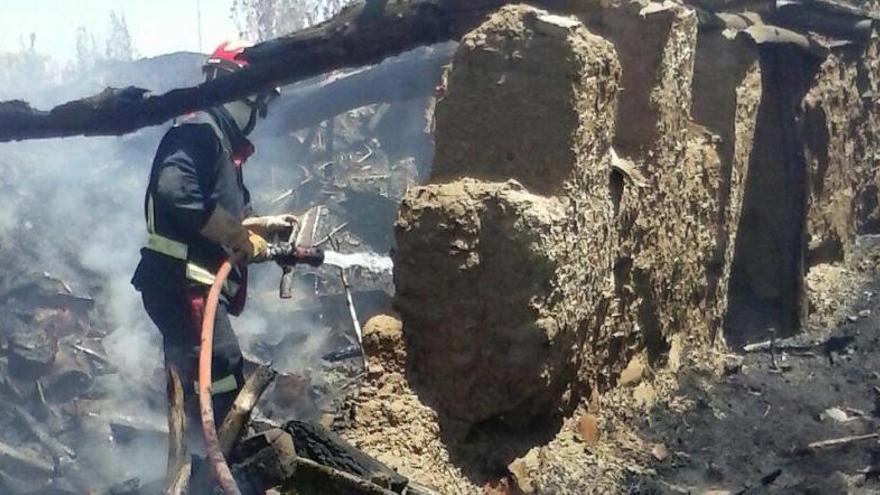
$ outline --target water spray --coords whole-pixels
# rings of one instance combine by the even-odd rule
[[[349,253],[344,254],[331,250],[324,250],[324,263],[330,265],[343,269],[354,267],[360,267],[373,273],[390,273],[393,268],[393,263],[390,257],[371,252]]]
[[[303,216],[296,232],[291,232],[291,239],[296,238],[296,245],[314,245],[316,248],[328,243],[333,250],[323,250],[321,263],[337,267],[345,295],[345,299],[349,312],[356,339],[356,355],[347,350],[340,355],[346,358],[360,354],[364,368],[366,369],[366,357],[363,351],[363,334],[361,325],[354,306],[352,290],[346,270],[354,266],[358,266],[375,273],[389,273],[393,266],[391,259],[377,254],[368,252],[345,254],[339,252],[339,246],[335,235],[348,226],[347,222],[337,226],[321,239],[315,242],[323,206],[317,206],[307,211]],[[280,294],[282,298],[290,297],[291,275],[290,271],[284,271],[280,288]]]
[[[321,358],[329,362],[333,362],[360,356],[364,367],[366,369],[366,357],[363,351],[362,340],[362,330],[354,308],[351,287],[346,274],[346,270],[355,266],[363,268],[374,273],[386,273],[392,271],[393,263],[389,257],[370,252],[354,253],[348,253],[344,254],[333,250],[324,250],[324,264],[338,267],[346,297],[346,305],[348,306],[357,339],[357,343],[326,354]]]

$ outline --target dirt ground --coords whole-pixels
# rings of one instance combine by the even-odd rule
[[[816,327],[796,338],[796,348],[790,340],[778,341],[774,365],[770,352],[762,351],[726,356],[726,368],[720,373],[693,367],[682,369],[674,396],[687,400],[690,406],[676,412],[665,406],[657,406],[635,422],[645,440],[666,447],[655,452],[653,465],[626,483],[631,493],[702,493],[857,494],[880,493],[880,445],[876,439],[864,439],[836,448],[811,451],[805,448],[810,442],[875,433],[880,422],[880,338],[880,277],[875,270],[876,246],[872,250],[839,271],[844,275],[825,287],[820,299],[827,302],[839,295],[837,309],[826,304],[823,309],[837,314],[837,325]]]

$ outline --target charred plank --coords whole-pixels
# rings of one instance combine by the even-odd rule
[[[300,458],[297,462],[297,475],[283,485],[305,495],[331,493],[343,495],[393,495],[400,493],[385,488],[350,473],[332,468],[308,459]]]
[[[356,448],[334,433],[316,424],[294,420],[285,424],[283,428],[292,435],[298,455],[329,467],[355,475],[372,483],[399,493],[408,484],[408,479],[377,460]]]

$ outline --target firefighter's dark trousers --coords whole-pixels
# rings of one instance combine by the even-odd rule
[[[177,368],[184,391],[185,407],[189,420],[188,430],[200,431],[194,426],[200,425],[197,386],[201,322],[208,288],[199,288],[176,292],[142,292],[143,303],[148,314],[163,336],[163,343],[166,365],[172,365]],[[212,365],[212,380],[214,417],[218,428],[231,406],[243,383],[243,360],[239,344],[231,326],[226,303],[221,301],[217,309],[214,325]]]

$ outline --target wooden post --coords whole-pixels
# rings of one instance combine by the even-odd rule
[[[267,366],[260,366],[251,373],[238,395],[222,424],[218,433],[219,442],[224,455],[228,455],[250,417],[250,413],[265,390],[276,376],[276,372]]]
[[[191,465],[186,446],[186,422],[184,410],[184,398],[183,389],[179,374],[174,366],[166,366],[169,438],[168,455],[165,481],[163,491],[164,495],[182,495],[187,493],[191,471]]]

